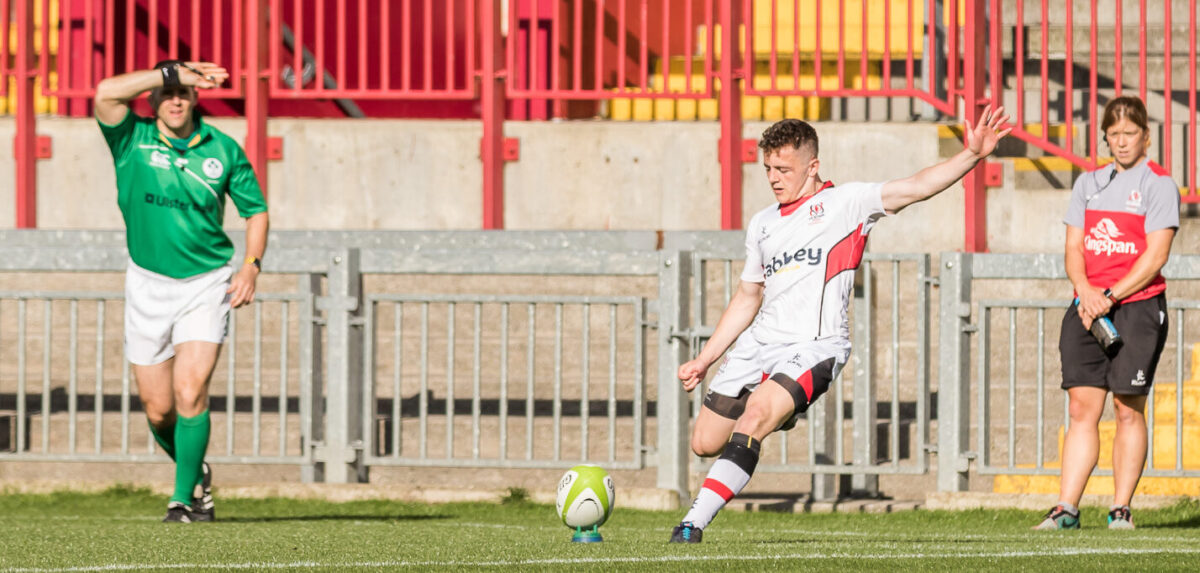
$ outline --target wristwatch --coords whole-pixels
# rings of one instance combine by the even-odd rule
[[[262,259],[257,257],[251,256],[247,256],[243,262],[246,263],[253,264],[257,269],[261,271],[261,263]]]
[[[1112,288],[1107,288],[1101,293],[1113,303],[1115,304],[1119,302],[1113,293]]]

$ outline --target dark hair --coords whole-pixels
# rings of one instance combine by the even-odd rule
[[[148,97],[152,107],[157,111],[157,107],[162,102],[163,86],[153,88],[149,93]],[[167,66],[173,65],[177,66],[183,63],[182,60],[173,59],[171,60],[164,60],[157,63],[151,68],[154,70],[159,70]],[[194,94],[195,88],[188,86],[182,86]]]
[[[790,146],[798,150],[807,147],[811,150],[813,157],[817,156],[819,147],[817,134],[814,128],[806,122],[795,119],[784,119],[774,124],[764,131],[758,145],[766,155],[779,150],[786,146]]]
[[[1101,131],[1106,134],[1110,127],[1122,119],[1126,119],[1140,127],[1144,131],[1148,132],[1147,113],[1145,105],[1139,98],[1132,96],[1124,96],[1110,100],[1105,106],[1101,126]]]

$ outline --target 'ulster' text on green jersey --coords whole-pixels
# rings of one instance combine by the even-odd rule
[[[181,150],[157,130],[156,119],[138,116],[131,111],[116,125],[99,124],[114,157],[119,204],[126,226],[128,251],[133,262],[144,269],[174,278],[186,278],[216,269],[227,263],[234,253],[234,246],[222,226],[226,193],[232,198],[240,216],[244,218],[267,211],[265,200],[252,168],[240,146],[230,137],[195,118],[195,131]]]

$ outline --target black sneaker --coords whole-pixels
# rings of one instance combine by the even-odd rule
[[[202,481],[199,487],[201,495],[195,499],[192,508],[192,520],[199,522],[210,522],[215,520],[214,501],[212,495],[212,470],[207,462],[202,462]]]
[[[171,501],[168,505],[168,511],[162,521],[165,523],[191,523],[195,521],[192,516],[192,511],[190,507],[178,501]]]
[[[696,527],[692,524],[688,522],[684,522],[674,528],[669,543],[701,543],[702,539],[702,529]]]

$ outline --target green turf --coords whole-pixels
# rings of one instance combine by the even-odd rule
[[[904,512],[893,514],[787,514],[726,512],[707,529],[703,545],[667,545],[668,534],[683,512],[646,512],[619,508],[601,531],[606,541],[589,545],[569,543],[570,531],[555,520],[553,507],[528,503],[427,505],[378,501],[343,503],[273,499],[220,499],[217,524],[159,524],[167,499],[144,491],[117,488],[101,494],[0,495],[0,570],[43,571],[70,569],[75,571],[300,569],[311,571],[500,569],[574,571],[846,570],[963,571],[1004,570],[1090,571],[1095,570],[1200,571],[1200,501],[1186,502],[1168,509],[1135,511],[1137,531],[1107,531],[1103,508],[1084,508],[1083,531],[1031,532],[1040,515],[1022,511]]]

